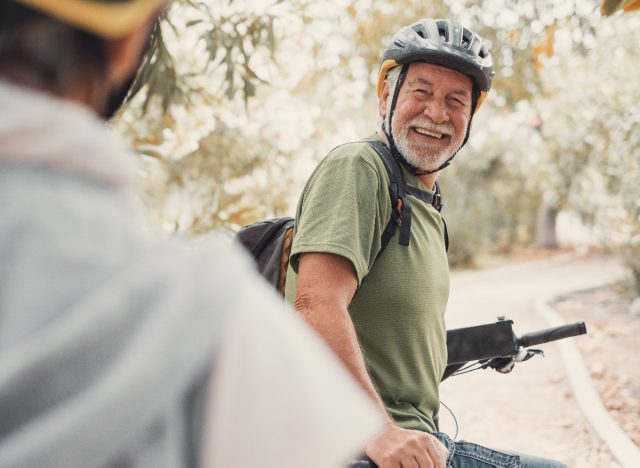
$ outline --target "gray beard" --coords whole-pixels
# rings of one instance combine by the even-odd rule
[[[449,147],[443,148],[431,148],[426,145],[421,145],[421,147],[417,148],[409,142],[408,135],[409,129],[405,127],[404,131],[393,133],[394,140],[397,148],[401,154],[409,164],[421,170],[428,171],[432,171],[438,168],[447,161],[453,152]]]
[[[397,149],[407,162],[414,167],[420,170],[427,171],[434,171],[452,157],[461,147],[464,140],[464,135],[454,135],[448,146],[443,148],[438,146],[421,145],[417,147],[409,142],[409,129],[411,125],[422,119],[426,119],[430,121],[429,126],[440,128],[453,135],[454,129],[450,124],[438,125],[431,122],[429,118],[425,117],[412,119],[404,128],[400,129],[397,126],[397,120],[393,120],[393,126],[390,130]],[[391,109],[391,100],[387,105],[387,116],[384,121],[383,128],[389,128],[389,117]]]

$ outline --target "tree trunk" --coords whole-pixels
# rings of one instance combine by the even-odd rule
[[[543,202],[540,207],[538,212],[536,226],[536,232],[535,245],[540,248],[553,249],[558,248],[558,245],[556,233],[556,221],[558,213],[558,209],[554,204],[547,202]]]
[[[640,251],[637,244],[631,244],[622,249],[622,262],[629,270],[629,279],[628,284],[637,297],[640,297]]]

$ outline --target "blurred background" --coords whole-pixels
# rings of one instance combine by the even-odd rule
[[[522,333],[548,326],[533,305],[554,296],[553,308],[562,314],[562,321],[586,320],[589,335],[576,339],[592,380],[602,402],[636,447],[640,447],[640,368],[637,364],[640,327],[640,10],[640,0],[224,0],[176,0],[153,36],[153,43],[126,105],[110,126],[137,149],[140,178],[140,200],[152,226],[159,226],[167,235],[201,239],[222,229],[230,234],[242,225],[272,216],[292,215],[304,183],[320,159],[334,146],[370,135],[376,130],[377,106],[375,83],[381,53],[395,30],[422,17],[455,17],[490,41],[497,72],[491,92],[475,119],[471,140],[441,177],[451,243],[449,257],[454,272],[447,324],[470,325],[508,315]],[[478,441],[560,459],[578,468],[627,466],[615,444],[602,442],[584,416],[590,409],[578,408],[565,373],[576,369],[561,367],[558,348],[551,348],[547,360],[534,360],[507,377],[476,373],[442,385],[442,395],[457,417],[442,416],[444,428]],[[517,261],[551,257],[555,260],[518,266]],[[559,262],[558,252],[572,252],[573,257]]]
[[[638,104],[640,69],[640,13],[623,14],[640,6],[637,0],[595,0],[375,0],[239,0],[216,1],[176,0],[155,34],[153,47],[135,84],[133,96],[111,126],[133,144],[140,156],[141,198],[153,222],[170,234],[202,235],[223,227],[230,230],[260,218],[294,213],[297,198],[316,163],[335,145],[372,134],[376,127],[375,79],[380,56],[393,31],[421,17],[455,17],[490,41],[497,71],[492,91],[475,120],[471,140],[441,177],[446,204],[444,213],[451,233],[450,263],[455,267],[475,266],[487,253],[507,253],[531,246],[548,249],[580,247],[603,249],[618,255],[630,269],[629,285],[640,290],[640,108]]]

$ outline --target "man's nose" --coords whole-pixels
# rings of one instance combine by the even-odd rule
[[[446,108],[445,103],[435,99],[432,99],[425,107],[424,114],[430,118],[433,122],[437,124],[449,121],[449,115]]]

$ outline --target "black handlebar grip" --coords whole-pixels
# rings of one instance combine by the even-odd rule
[[[530,333],[523,335],[517,339],[518,346],[527,347],[549,342],[580,335],[587,333],[585,323],[583,322],[577,322],[575,323],[546,329]]]

